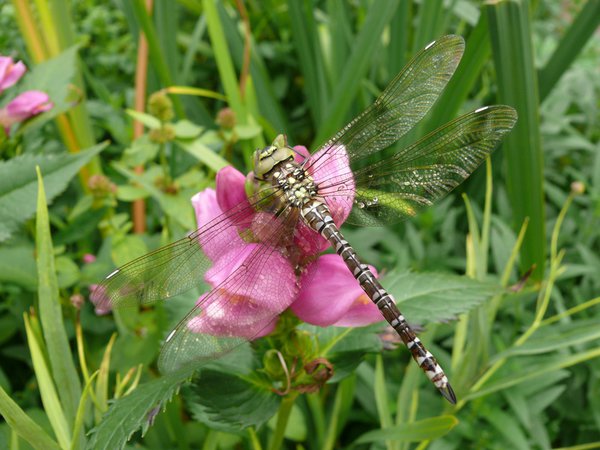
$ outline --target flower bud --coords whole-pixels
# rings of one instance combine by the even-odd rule
[[[227,107],[220,110],[217,115],[216,122],[221,128],[228,129],[233,129],[236,124],[236,115],[232,108]]]
[[[151,95],[148,102],[148,112],[152,115],[157,118],[162,122],[167,122],[171,120],[174,116],[173,105],[171,100],[168,96],[164,91],[158,91]]]
[[[173,126],[169,124],[166,124],[160,128],[150,130],[149,135],[150,140],[156,143],[161,144],[174,140],[176,136],[175,134],[175,130]]]
[[[104,175],[96,174],[91,176],[88,180],[88,187],[94,197],[104,197],[116,193],[117,188],[115,184],[111,182],[109,178]]]
[[[80,294],[74,294],[70,297],[70,301],[73,306],[78,310],[80,310],[85,300],[85,298]]]
[[[585,191],[585,184],[579,181],[575,181],[571,183],[571,192],[575,195],[582,195]]]

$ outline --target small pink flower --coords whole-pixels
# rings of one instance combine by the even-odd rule
[[[26,68],[22,61],[15,63],[11,57],[0,56],[0,94],[6,89],[14,85],[23,75],[26,71]]]
[[[82,259],[85,264],[90,264],[96,261],[96,256],[92,254],[88,253],[87,253],[83,255]]]
[[[19,95],[14,99],[4,108],[0,110],[0,124],[4,127],[7,134],[11,126],[50,109],[53,107],[53,103],[49,100],[49,96],[44,92],[32,90],[33,91],[27,91]]]
[[[96,284],[89,285],[90,295],[90,301],[94,304],[95,308],[95,313],[98,315],[105,315],[111,312],[112,308],[109,300],[106,294],[104,286]]]

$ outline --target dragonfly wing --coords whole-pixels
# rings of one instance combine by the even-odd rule
[[[265,195],[258,194],[247,202],[241,203],[220,215],[188,236],[132,261],[114,271],[92,291],[91,298],[96,305],[105,309],[124,306],[144,305],[174,296],[202,283],[204,274],[213,266],[213,261],[222,259],[224,255],[244,244],[243,233],[250,229],[251,221],[255,214],[265,202]]]
[[[318,154],[307,162],[307,167],[317,169],[335,157],[349,158],[351,162],[356,161],[390,146],[403,136],[421,120],[438,98],[455,71],[464,51],[464,40],[459,36],[450,36],[443,37],[431,43],[414,57],[387,87],[371,106],[347,125],[329,141],[319,149]]]
[[[393,223],[407,217],[413,216],[421,209],[434,203],[464,181],[496,147],[502,139],[513,127],[517,119],[517,113],[513,108],[506,106],[493,106],[479,109],[456,119],[432,132],[414,144],[398,151],[387,159],[358,170],[354,174],[354,206],[348,222],[360,225],[374,225],[384,223]],[[333,186],[329,186],[330,195],[338,195],[342,198],[351,194]]]
[[[262,239],[260,243],[248,244],[242,251],[237,253],[235,261],[224,260],[224,264],[215,263],[216,273],[209,272],[209,276],[214,280],[222,280],[208,293],[201,297],[195,306],[168,336],[159,357],[159,368],[163,373],[173,371],[192,364],[199,366],[226,354],[243,343],[269,333],[274,327],[277,316],[290,306],[296,296],[297,287],[294,268],[282,251],[294,230],[299,216],[289,207],[281,212],[276,219],[262,225]]]

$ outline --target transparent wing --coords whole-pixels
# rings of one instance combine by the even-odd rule
[[[105,308],[148,304],[177,295],[201,283],[204,275],[213,265],[213,261],[221,260],[234,249],[244,243],[244,236],[259,232],[268,224],[260,226],[253,224],[257,210],[265,209],[276,193],[256,194],[248,203],[242,203],[225,212],[186,237],[132,261],[114,271],[92,291],[91,298],[96,305]]]
[[[369,108],[347,125],[316,152],[315,156],[307,161],[307,168],[315,170],[332,159],[339,158],[349,158],[351,163],[388,147],[397,141],[418,123],[434,104],[454,73],[464,51],[464,40],[459,36],[450,35],[433,42],[415,56],[396,77]]]
[[[517,119],[516,110],[507,106],[493,106],[479,109],[456,119],[432,132],[414,144],[399,151],[388,158],[364,168],[356,170],[352,178],[355,187],[352,191],[342,186],[349,185],[348,181],[340,184],[340,176],[321,181],[319,192],[323,191],[324,196],[355,202],[348,222],[360,225],[372,225],[394,222],[416,214],[421,208],[431,205],[465,180],[495,148],[506,134],[511,130]]]
[[[225,261],[225,267],[217,267],[223,280],[198,301],[196,305],[178,325],[167,338],[160,354],[158,364],[161,372],[169,372],[191,364],[198,365],[222,356],[241,344],[270,332],[274,327],[277,316],[290,306],[296,296],[297,287],[294,268],[287,257],[284,250],[294,232],[298,219],[297,210],[288,207],[263,224],[261,229],[262,239],[260,243],[250,244],[236,254],[236,261]]]

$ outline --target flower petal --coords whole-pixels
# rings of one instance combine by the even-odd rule
[[[308,267],[301,280],[301,289],[297,299],[291,306],[292,311],[303,321],[320,326],[329,326],[345,320],[346,315],[350,313],[349,320],[354,321],[352,317],[356,314],[350,308],[360,307],[355,312],[367,311],[369,316],[365,323],[372,323],[382,319],[374,303],[371,308],[378,314],[378,320],[373,320],[372,311],[364,310],[362,304],[355,305],[356,301],[364,294],[358,283],[348,269],[341,258],[336,254],[327,254],[320,257]]]
[[[282,313],[295,299],[297,290],[295,273],[289,261],[276,250],[261,244],[246,244],[241,248],[233,248],[219,257],[212,268],[206,272],[205,279],[212,287],[225,291],[230,299],[243,298],[256,309],[255,315],[270,315]],[[230,276],[244,263],[245,267],[230,278]],[[227,305],[223,305],[224,310]]]
[[[16,64],[11,57],[0,56],[0,93],[9,87],[13,86],[23,75],[26,71],[26,67],[22,61],[18,61]]]
[[[226,211],[242,203],[249,205],[245,189],[246,176],[232,166],[226,166],[217,173],[216,178],[216,187],[217,201],[222,211]]]
[[[6,107],[8,115],[17,121],[22,121],[32,116],[51,109],[54,105],[49,101],[49,97],[46,93],[39,91],[34,90],[30,91],[27,91],[14,98]]]
[[[354,180],[350,167],[348,155],[345,146],[341,145],[336,145],[332,147],[325,147],[313,154],[307,164],[308,170],[314,179],[319,189],[319,194],[323,196],[330,210],[335,223],[339,227],[348,217],[353,207],[355,187]]]
[[[221,216],[223,212],[219,206],[215,190],[208,188],[193,196],[191,201],[195,211],[198,226],[201,230],[198,239],[205,254],[213,261],[223,253],[224,249],[232,245],[243,245],[244,241],[240,237],[236,227],[231,226],[231,222],[227,219],[222,220],[217,223],[212,223],[214,219]]]

